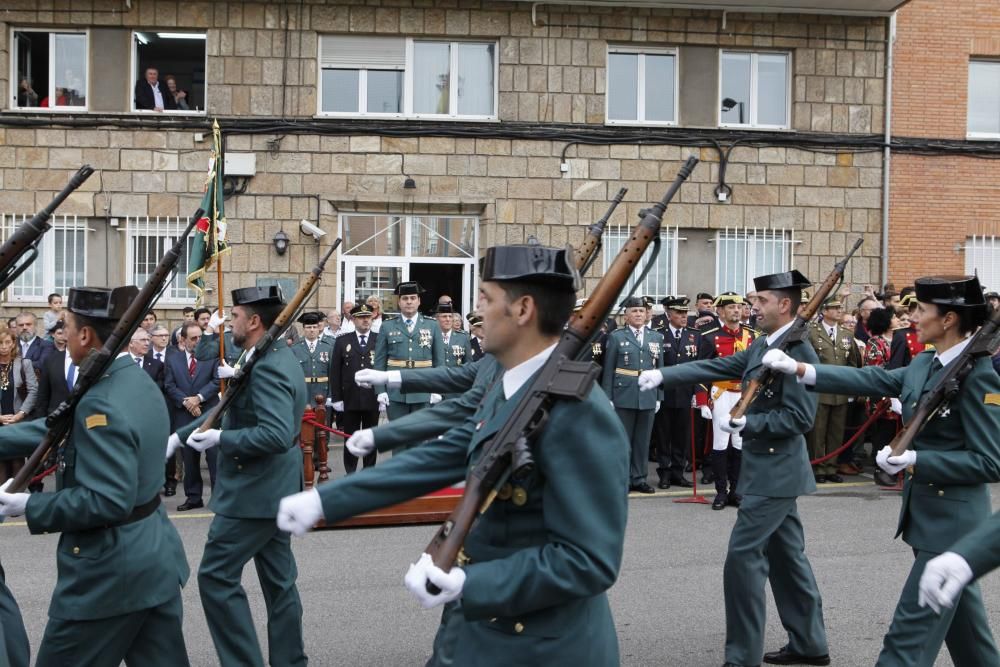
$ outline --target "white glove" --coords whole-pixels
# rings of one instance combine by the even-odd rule
[[[440,394],[431,393],[429,397],[429,405],[433,405],[441,402],[443,398]]]
[[[890,471],[892,475],[894,472],[898,472],[916,464],[917,452],[914,450],[907,450],[898,456],[888,456],[886,460],[886,464],[895,468],[895,471]],[[889,470],[883,466],[883,469]]]
[[[221,437],[221,429],[209,429],[205,431],[194,431],[188,438],[186,444],[192,448],[199,452],[203,452],[212,447],[218,445]]]
[[[928,561],[919,582],[918,603],[920,607],[929,606],[937,613],[941,613],[942,608],[951,608],[964,587],[973,579],[973,573],[967,561],[957,553],[951,552],[946,552]]]
[[[706,405],[700,406],[700,413],[702,418],[708,420],[713,420],[713,415],[710,407]]]
[[[221,379],[225,379],[232,378],[235,374],[235,369],[227,364],[224,360],[222,360],[217,370],[217,377]]]
[[[720,425],[720,428],[724,431],[735,435],[740,433],[746,424],[746,418],[745,416],[734,419],[730,416],[725,422]]]
[[[386,408],[390,402],[388,394],[385,392],[381,392],[383,393],[378,394],[376,398],[380,406],[380,410]]]
[[[663,374],[658,370],[647,370],[640,373],[638,379],[638,384],[640,391],[646,391],[654,389],[663,383]]]
[[[346,442],[346,446],[349,452],[355,456],[359,457],[363,457],[368,455],[375,450],[375,443],[373,429],[362,429],[353,433]]]
[[[384,371],[380,371],[372,369],[363,369],[356,372],[354,378],[356,383],[363,388],[371,388],[375,385],[385,385],[388,381],[388,373]]]
[[[792,375],[797,373],[798,362],[783,351],[779,349],[771,349],[766,352],[762,359],[762,365],[780,373]]]
[[[224,323],[225,319],[224,313],[222,315],[218,309],[211,314],[210,319],[208,325],[213,331],[219,331],[219,327]]]
[[[655,406],[654,413],[659,411],[659,410],[661,406],[661,401],[656,401]]]
[[[168,460],[173,456],[175,452],[182,444],[179,437],[176,433],[172,433],[168,439],[166,450],[166,460]]]
[[[417,600],[423,608],[428,609],[460,598],[466,576],[464,570],[456,565],[447,574],[435,565],[429,555],[424,553],[416,563],[410,565],[407,573],[404,578],[404,583],[406,587]],[[441,590],[437,595],[427,592],[427,584],[428,580]]]
[[[331,404],[332,409],[337,412],[345,412],[345,406],[344,401],[338,401]]]
[[[0,488],[0,517],[15,517],[23,515],[31,493],[6,493],[14,479],[8,479]]]
[[[329,396],[326,400],[326,404],[325,402],[326,407],[332,408],[333,407],[333,403],[332,398],[329,398]]]
[[[287,496],[280,500],[276,519],[277,527],[281,530],[300,537],[313,528],[318,521],[324,518],[321,500],[316,487],[306,491]]]
[[[896,398],[890,398],[891,410],[894,414],[901,415],[902,413],[902,407],[900,399]]]

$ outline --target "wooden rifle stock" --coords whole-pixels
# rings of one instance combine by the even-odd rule
[[[912,446],[913,442],[923,429],[960,391],[961,384],[972,370],[979,357],[995,355],[1000,347],[1000,309],[992,309],[986,321],[971,338],[962,353],[949,364],[946,371],[931,390],[923,395],[909,421],[890,443],[892,456],[899,456]]]
[[[248,359],[245,359],[231,380],[218,404],[207,414],[197,431],[205,431],[217,427],[226,411],[245,385],[254,364],[270,350],[271,346],[295,320],[295,315],[300,311],[320,280],[326,263],[341,243],[341,238],[334,241],[293,297],[282,310],[268,330],[255,344]]]
[[[437,532],[426,549],[436,566],[447,572],[459,559],[464,541],[477,518],[487,510],[501,487],[509,478],[522,479],[533,467],[530,440],[544,424],[552,404],[558,397],[582,400],[588,395],[599,368],[590,361],[576,361],[581,351],[599,328],[618,300],[621,292],[646,249],[659,234],[663,215],[671,200],[698,163],[698,159],[690,156],[661,201],[648,209],[582,308],[571,316],[554,350],[514,408],[509,419],[483,448],[481,456],[468,473],[464,493],[458,505]],[[433,594],[440,591],[429,581],[426,588]]]
[[[836,264],[834,268],[815,292],[810,300],[797,315],[792,326],[777,344],[777,348],[784,351],[790,343],[806,339],[808,332],[808,326],[830,294],[842,278],[847,264],[864,242],[860,237],[846,256]],[[767,386],[774,380],[775,374],[771,369],[762,366],[759,372],[749,380],[741,395],[740,401],[729,414],[731,422],[744,416],[763,388]]]
[[[34,215],[32,219],[23,223],[0,245],[0,292],[11,284],[32,264],[38,253],[38,244],[41,238],[51,227],[49,220],[54,212],[68,196],[82,185],[94,171],[89,165],[83,165],[73,176],[70,181],[53,199],[47,206]],[[26,255],[30,255],[24,262],[18,262]]]
[[[594,262],[602,245],[602,237],[606,226],[611,216],[629,189],[623,186],[613,199],[604,216],[588,227],[586,236],[576,253],[576,266],[582,277]]]
[[[87,391],[103,377],[120,352],[128,343],[147,312],[151,309],[170,279],[182,253],[186,251],[187,238],[204,211],[200,209],[190,218],[186,228],[156,266],[146,283],[133,300],[100,350],[92,349],[80,365],[76,384],[71,395],[46,418],[47,432],[26,463],[15,476],[8,492],[21,492],[27,487],[32,477],[54,447],[59,447],[68,434],[72,425],[75,409]]]

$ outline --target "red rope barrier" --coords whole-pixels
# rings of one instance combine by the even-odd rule
[[[42,481],[44,478],[53,473],[58,469],[58,465],[54,465],[35,476],[30,480],[29,485],[30,486]]]
[[[346,439],[350,437],[351,434],[335,429],[326,426],[315,421],[309,420],[304,419],[301,423],[306,424],[313,426],[342,437]]]
[[[890,405],[888,401],[883,400],[868,419],[849,440],[832,452],[822,457],[810,461],[810,465],[815,465],[826,462],[839,454],[854,444],[860,436],[862,436],[875,420],[880,417],[889,409]]]

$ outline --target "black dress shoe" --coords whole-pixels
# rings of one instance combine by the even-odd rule
[[[825,475],[815,475],[814,478],[816,483],[819,484],[823,483],[827,480]]]
[[[164,496],[168,497],[175,496],[176,494],[176,489],[173,487],[167,486],[164,490]]]
[[[630,491],[636,492],[644,494],[655,494],[655,490],[645,482],[630,487]]]
[[[660,480],[657,486],[660,490],[661,489],[665,490],[670,488],[671,484],[669,480],[664,478]]]
[[[678,479],[671,479],[670,484],[678,486],[684,488],[690,488],[693,486],[691,482],[682,477]]]
[[[826,476],[826,481],[830,483],[843,483],[844,481],[843,477],[838,474],[831,474]]]
[[[792,652],[787,645],[778,651],[765,654],[763,660],[766,664],[787,665],[806,665],[825,666],[830,664],[830,659],[828,654],[813,656],[806,656]]]
[[[739,508],[742,500],[742,498],[735,491],[730,491],[727,497],[727,505]]]
[[[201,501],[187,501],[177,507],[177,511],[187,511],[204,507],[204,503]]]
[[[719,493],[714,500],[712,504],[712,510],[722,510],[727,506],[728,498],[727,494]]]

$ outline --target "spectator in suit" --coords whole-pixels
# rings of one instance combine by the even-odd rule
[[[378,334],[370,330],[374,313],[366,303],[354,307],[352,314],[355,330],[336,338],[330,364],[330,379],[329,402],[335,412],[341,413],[338,422],[344,432],[351,434],[360,429],[376,427],[379,417],[379,406],[374,388],[360,388],[353,379],[357,370],[373,368],[375,344]],[[343,452],[343,460],[347,475],[356,472],[358,457],[350,453],[345,445]],[[362,459],[366,468],[376,464],[377,452],[373,451]]]
[[[163,392],[164,382],[164,364],[152,358],[147,358],[150,347],[151,336],[144,328],[140,327],[133,335],[130,341],[127,354],[133,357],[134,362],[146,371],[154,381],[159,389]]]
[[[37,395],[37,380],[31,361],[22,357],[14,334],[8,329],[1,329],[0,334],[0,427],[20,422],[33,411]],[[24,458],[0,460],[0,472],[8,479],[14,476],[24,464]]]
[[[63,323],[60,319],[53,331],[54,345],[55,349],[45,361],[39,378],[37,399],[35,405],[35,417],[45,417],[68,398],[76,380],[78,369],[66,352],[66,339]]]
[[[52,343],[38,337],[36,333],[36,316],[29,312],[22,312],[16,318],[17,336],[20,343],[20,356],[31,361],[37,377],[44,361],[54,349]]]
[[[203,334],[201,327],[195,322],[189,322],[183,326],[184,353],[170,355],[167,360],[165,385],[171,419],[171,427],[173,431],[194,421],[205,410],[209,410],[217,404],[220,384],[217,377],[218,359],[210,361],[198,361],[195,351]],[[186,511],[203,507],[203,485],[201,471],[201,452],[183,445],[180,449],[184,467],[184,491],[187,499],[178,507],[178,511]],[[208,465],[211,485],[215,485],[218,448],[211,448],[205,451],[205,458]]]
[[[194,320],[194,315],[195,309],[190,306],[182,308],[182,315],[183,319],[181,325],[177,326],[174,330],[170,332],[170,343],[171,349],[177,349],[183,351],[180,341],[182,334],[183,327],[185,324]]]
[[[134,91],[134,102],[136,110],[150,110],[160,112],[167,110],[176,110],[177,106],[173,95],[159,81],[159,75],[157,67],[146,67],[144,74],[144,78],[136,83]]]
[[[167,355],[176,350],[176,348],[169,345],[170,333],[168,329],[162,325],[157,325],[150,334],[151,342],[151,346],[147,356],[162,363],[165,363]]]

